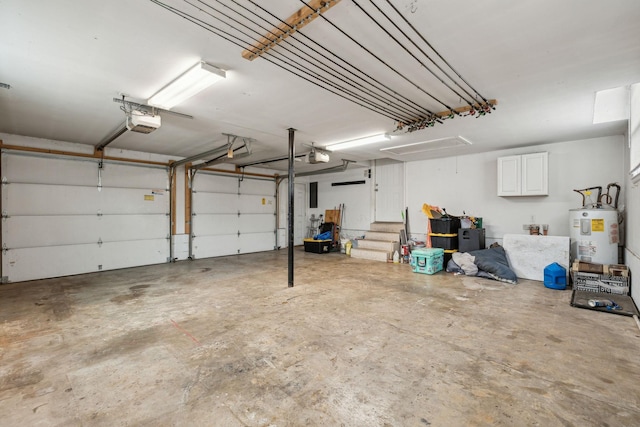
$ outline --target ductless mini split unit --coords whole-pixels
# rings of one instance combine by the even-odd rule
[[[161,126],[161,117],[158,115],[146,114],[141,111],[134,110],[129,114],[127,115],[126,122],[126,128],[130,131],[147,134],[152,132]]]

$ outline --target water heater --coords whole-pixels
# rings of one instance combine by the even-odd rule
[[[575,260],[605,264],[618,264],[618,246],[619,240],[618,213],[616,209],[598,208],[582,208],[570,210],[570,229],[571,247],[570,252],[572,261]]]

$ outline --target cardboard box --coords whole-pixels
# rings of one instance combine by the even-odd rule
[[[613,264],[600,264],[575,260],[574,261],[572,267],[572,271],[577,272],[592,273],[609,275],[616,276],[620,276],[629,277],[629,272],[627,265]]]
[[[612,265],[590,263],[574,261],[571,271],[574,290],[591,292],[595,292],[625,295],[629,295],[630,291],[630,280],[628,267],[624,265],[620,265],[616,264]]]

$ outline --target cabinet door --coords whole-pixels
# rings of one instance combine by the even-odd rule
[[[521,195],[521,156],[517,155],[518,156],[510,156],[498,158],[498,187],[497,191],[499,196],[517,196]]]
[[[522,155],[522,189],[521,193],[523,196],[542,195],[548,195],[548,152],[542,152],[540,153],[535,153]]]

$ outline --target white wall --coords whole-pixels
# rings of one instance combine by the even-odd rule
[[[372,181],[365,173],[369,170],[364,168],[353,168],[341,173],[328,174],[305,177],[308,182],[318,181],[318,208],[308,209],[307,218],[314,214],[316,217],[330,209],[337,209],[340,204],[344,204],[344,209],[342,221],[342,235],[347,238],[362,236],[369,228],[371,222],[372,188]],[[359,181],[365,179],[365,184],[338,186],[330,186],[335,182]],[[305,206],[309,206],[308,199]]]
[[[581,196],[572,190],[596,186],[604,186],[615,181],[624,185],[624,136],[615,136],[534,146],[440,159],[411,162],[406,166],[407,202],[409,210],[409,227],[412,237],[424,239],[426,232],[427,218],[421,211],[423,202],[446,208],[447,212],[454,215],[462,215],[463,211],[469,215],[482,217],[488,243],[495,241],[500,242],[504,234],[525,233],[523,223],[549,224],[549,235],[569,236],[568,210],[581,207]],[[549,151],[549,195],[536,197],[497,197],[497,157],[522,154]],[[620,200],[625,200],[622,194]]]

